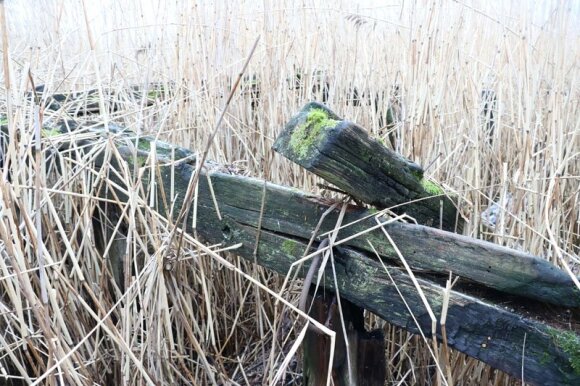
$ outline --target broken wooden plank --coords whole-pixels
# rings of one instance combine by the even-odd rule
[[[380,208],[391,208],[397,213],[406,213],[415,219],[420,224],[437,227],[450,231],[462,231],[463,222],[456,207],[456,198],[446,194],[439,185],[425,178],[421,167],[386,147],[376,139],[369,136],[367,131],[353,123],[343,120],[325,106],[316,102],[311,102],[290,120],[273,145],[273,149],[292,161],[330,182],[356,199]]]
[[[574,384],[580,381],[579,351],[580,339],[577,332],[548,326],[453,290],[447,318],[447,334],[449,346],[518,377],[522,375],[522,357],[526,382],[539,385]],[[387,265],[392,281],[381,263],[360,252],[363,244],[370,242],[374,244],[385,238],[378,231],[351,240],[336,248],[337,282],[343,297],[375,313],[389,322],[415,333],[420,329],[429,336],[431,321],[409,277],[395,266]],[[209,242],[227,244],[241,242],[242,246],[236,253],[250,261],[254,261],[254,252],[264,181],[228,174],[226,169],[208,165],[222,220],[217,216],[206,177],[200,179],[197,213],[197,233]],[[329,208],[328,203],[295,189],[268,184],[267,188],[257,260],[258,264],[286,275],[291,264],[303,255],[310,235],[321,214]],[[174,213],[182,207],[184,194],[194,169],[192,153],[184,149],[169,151],[170,145],[157,142],[160,179],[158,187],[169,186],[172,173],[177,194]],[[145,169],[149,164],[138,160],[146,159],[152,140],[149,136],[139,138],[149,144],[135,144],[134,134],[120,131],[116,132],[120,152],[127,161]],[[416,231],[408,245],[421,234],[429,242],[423,232],[437,232],[428,236],[438,239],[444,249],[447,244],[441,238],[449,233],[408,224],[388,224],[387,229],[397,244],[405,244],[395,237],[405,238],[409,232]],[[349,235],[373,225],[372,218],[362,220],[373,212],[352,206],[346,216],[345,223],[361,219],[358,225],[342,229],[338,239],[343,239]],[[566,298],[575,300],[577,308],[578,294],[567,275],[554,267],[551,278],[552,292],[563,282],[561,302]],[[442,288],[429,281],[419,281],[436,316],[440,314],[442,303]],[[514,255],[521,263],[546,267],[547,262],[530,256]],[[451,234],[458,246],[469,249],[472,245],[469,238]],[[182,154],[185,161],[171,167],[167,154]],[[334,227],[338,215],[334,213],[324,221],[323,228],[328,230]],[[419,248],[416,253],[427,266],[430,254]],[[415,324],[397,290],[401,292],[419,324]],[[143,175],[144,191],[149,191],[146,171]],[[382,252],[384,258],[392,258],[384,245]],[[156,209],[165,214],[164,206],[158,202]],[[490,266],[494,276],[501,276],[503,272],[495,272],[495,266]],[[518,281],[530,274],[518,272]],[[332,277],[327,274],[326,283],[332,286]],[[438,259],[453,258],[443,252]],[[533,295],[541,298],[547,294],[540,291]],[[546,297],[558,304],[552,293]],[[542,286],[541,278],[530,279]],[[440,270],[441,261],[432,266]],[[483,243],[482,251],[489,247],[487,243]],[[191,213],[187,224],[192,224]]]

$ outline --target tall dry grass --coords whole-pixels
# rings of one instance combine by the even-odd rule
[[[65,110],[40,113],[25,95],[33,83],[45,85],[46,94],[96,89],[102,113],[95,118],[105,125],[115,123],[202,152],[249,49],[259,35],[260,41],[240,90],[232,102],[210,150],[210,158],[271,181],[317,192],[317,179],[269,150],[282,125],[307,101],[324,97],[320,81],[328,82],[327,104],[339,115],[360,124],[376,136],[393,141],[396,150],[428,168],[427,174],[462,196],[462,210],[468,221],[466,234],[532,252],[578,274],[580,247],[580,112],[578,78],[580,9],[576,3],[549,1],[539,3],[458,1],[374,3],[289,1],[203,3],[111,0],[105,2],[42,0],[32,2],[5,1],[1,106],[9,134],[2,137],[3,181],[1,185],[0,266],[0,383],[12,380],[54,384],[270,384],[295,336],[287,326],[298,317],[276,313],[275,296],[264,289],[280,289],[280,278],[226,253],[225,260],[214,251],[225,246],[206,247],[189,235],[169,275],[163,272],[170,226],[143,199],[139,175],[129,168],[123,170],[128,201],[124,206],[99,198],[99,190],[113,186],[112,169],[95,170],[95,153],[82,148],[82,140],[92,139],[111,161],[118,157],[113,146],[89,131],[42,139],[41,152],[34,152],[36,129],[69,116]],[[369,315],[369,323],[386,329],[389,384],[436,384],[434,361],[423,342]],[[445,385],[512,385],[518,382],[460,354],[452,352]],[[135,85],[146,89],[160,83],[171,93],[152,95],[152,105],[126,91]],[[106,258],[115,250],[128,257],[121,286]],[[481,213],[495,201],[502,209],[494,227],[484,226]],[[107,99],[111,89],[123,97],[121,109],[110,112]],[[491,89],[497,99],[487,105],[495,120],[491,131],[483,91]],[[381,118],[389,104],[394,108],[395,126],[386,128]],[[284,381],[301,380],[292,361]],[[354,89],[370,97],[357,106],[351,98]],[[63,142],[74,144],[67,153],[54,152]],[[295,301],[296,289],[280,296]],[[259,86],[259,106],[251,88]],[[302,87],[293,85],[300,72]]]

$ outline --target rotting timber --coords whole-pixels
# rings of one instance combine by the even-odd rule
[[[227,168],[207,163],[203,173],[209,174],[222,220],[218,217],[207,178],[200,178],[197,206],[197,234],[209,243],[243,244],[235,253],[285,276],[293,262],[303,256],[309,239],[321,216],[330,206],[327,201],[295,189],[267,183],[265,191],[265,201],[256,257],[254,251],[261,209],[264,181],[229,173]],[[447,314],[446,331],[448,346],[517,377],[525,376],[526,382],[538,385],[580,384],[580,337],[577,331],[536,321],[533,314],[523,315],[458,291],[452,291]],[[423,226],[401,223],[392,223],[384,226],[411,266],[433,273],[447,274],[448,270],[494,289],[517,295],[513,301],[525,304],[543,302],[574,308],[574,316],[580,304],[580,294],[569,277],[561,270],[538,258],[480,241]],[[414,333],[421,331],[429,338],[431,329],[431,320],[410,278],[397,264],[397,256],[379,228],[341,244],[334,249],[337,282],[335,283],[330,268],[325,273],[325,283],[329,288],[338,287],[343,298],[376,314],[388,322]],[[173,214],[178,213],[195,165],[195,154],[149,137],[136,137],[134,133],[112,125],[106,128],[96,125],[89,130],[114,138],[122,158],[141,173],[145,195],[152,194],[148,176],[152,173],[148,157],[153,146],[157,156],[155,173],[161,180],[156,183],[156,209],[163,215],[167,214],[166,205],[160,197],[174,199]],[[374,211],[350,205],[343,223],[352,225],[340,230],[337,241],[376,225]],[[419,282],[435,314],[440,316],[443,302],[443,287],[423,277]],[[339,214],[335,211],[325,218],[320,233],[330,232],[334,227]],[[43,131],[51,136],[65,134],[77,127],[61,124]],[[370,254],[369,242],[377,249],[385,266]],[[164,188],[170,186],[173,181],[176,196],[171,198]],[[187,224],[192,224],[190,212]],[[510,308],[519,309],[516,302]],[[436,334],[441,338],[439,326]]]
[[[273,149],[292,161],[302,166],[337,186],[356,200],[381,208],[387,207],[398,213],[411,214],[418,223],[460,233],[464,224],[457,208],[458,201],[456,196],[447,193],[436,183],[425,178],[423,169],[416,164],[383,146],[382,142],[370,137],[366,131],[354,123],[342,120],[327,107],[312,101],[291,119],[275,142]],[[309,385],[323,384],[323,378],[308,379],[307,374],[325,373],[326,367],[317,362],[315,353],[327,357],[329,351],[326,339],[309,331],[306,340],[304,361],[305,381]],[[362,363],[369,368],[381,365],[375,360],[369,360],[367,354],[374,349],[374,357],[380,357],[380,338],[375,337],[364,342],[371,350],[355,352],[357,364]],[[354,311],[350,307],[344,322],[348,325],[356,324],[357,312],[362,318],[362,309]],[[324,296],[318,295],[314,301],[314,310],[325,307]],[[347,332],[350,345],[361,346],[358,335]],[[414,250],[424,246],[419,237],[406,246]],[[464,277],[470,264],[464,264],[459,267]],[[319,311],[310,314],[319,321],[323,321]],[[362,380],[364,384],[383,384],[375,380]],[[492,257],[505,257],[501,251],[495,250]],[[572,333],[574,348],[578,351],[576,334]],[[340,340],[334,356],[341,356]],[[356,331],[368,336],[363,326]],[[338,377],[339,384],[352,384],[341,381],[346,377]],[[466,252],[461,249],[453,248],[449,252]],[[481,269],[474,276],[483,277]],[[506,267],[511,273],[515,273],[512,267]],[[321,294],[329,297],[326,290]],[[464,261],[469,261],[467,252]],[[496,259],[487,259],[492,264]],[[505,299],[505,294],[498,297]],[[578,364],[572,366],[577,370]],[[340,328],[334,327],[338,333]],[[490,264],[488,272],[492,271]]]
[[[418,223],[443,229],[449,231],[461,231],[464,223],[458,211],[456,198],[448,194],[436,183],[425,178],[423,168],[386,147],[378,140],[369,136],[365,130],[354,123],[343,120],[325,106],[316,102],[311,102],[290,120],[274,144],[273,149],[292,161],[325,179],[356,199],[379,208],[391,208],[398,213],[406,213],[415,219]]]

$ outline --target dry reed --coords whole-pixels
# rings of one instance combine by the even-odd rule
[[[145,169],[122,162],[114,145],[86,129],[70,135],[43,136],[39,151],[34,149],[35,129],[72,116],[96,101],[100,114],[91,116],[106,126],[118,124],[200,152],[213,139],[208,157],[245,173],[318,193],[317,179],[269,150],[282,125],[309,99],[324,100],[337,114],[356,122],[406,156],[428,167],[427,174],[459,194],[468,223],[464,233],[537,254],[577,275],[580,264],[580,111],[578,79],[580,6],[550,0],[532,6],[525,2],[396,2],[386,6],[374,2],[296,2],[284,1],[207,3],[139,1],[72,2],[41,0],[30,3],[1,1],[3,66],[0,102],[2,117],[2,177],[0,196],[0,384],[10,381],[37,384],[243,384],[289,384],[300,381],[298,360],[284,356],[295,349],[297,314],[282,312],[278,302],[297,299],[296,286],[277,294],[284,279],[235,257],[235,246],[205,246],[190,235],[184,235],[181,250],[166,242],[175,228],[149,205],[141,184]],[[392,327],[369,314],[368,325],[385,329],[389,384],[515,385],[520,383],[475,360]],[[26,93],[32,90],[31,79],[48,94],[85,91],[56,111],[42,110]],[[262,37],[240,86],[219,126],[221,110],[246,56],[258,35]],[[495,201],[500,208],[493,228],[481,214]],[[125,267],[117,272],[108,262],[111,254],[125,255]],[[123,190],[127,200],[101,198],[103,190]],[[121,169],[95,167],[99,151],[109,165],[120,163]],[[154,86],[158,91],[137,98],[130,88],[150,89]],[[387,128],[384,117],[390,104],[395,123]],[[85,146],[87,139],[95,143],[93,150]],[[68,151],[55,151],[66,142]]]

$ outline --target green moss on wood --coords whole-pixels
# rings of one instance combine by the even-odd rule
[[[296,254],[296,250],[298,246],[298,243],[292,240],[288,239],[282,243],[282,247],[281,247],[283,252],[288,255],[294,255]]]
[[[137,147],[140,151],[141,150],[149,152],[151,151],[151,145],[150,141],[142,138],[139,138],[137,142]]]
[[[135,157],[131,156],[127,157],[124,158],[129,165],[134,167],[136,162],[136,166],[140,167],[144,167],[148,162],[148,155],[146,155],[142,153],[138,153]]]
[[[289,143],[292,150],[300,159],[303,159],[309,155],[314,147],[318,145],[323,136],[323,132],[325,128],[337,126],[336,125],[339,121],[329,118],[328,114],[322,109],[316,108],[308,112],[305,123],[297,126],[291,136]]]
[[[182,148],[176,147],[166,142],[155,140],[155,138],[150,136],[140,136],[138,139],[134,138],[130,139],[136,143],[138,151],[151,152],[152,148],[153,142],[155,142],[155,146],[156,154],[158,158],[174,159],[180,159],[185,157],[189,157],[193,156],[193,153],[187,150]]]
[[[432,196],[441,195],[445,193],[443,189],[439,184],[424,177],[422,173],[413,169],[410,173],[418,179],[425,192]]]
[[[421,181],[423,178],[423,172],[418,170],[411,170],[411,174],[417,178],[417,180]]]
[[[539,363],[544,366],[551,362],[551,357],[547,352],[543,352],[542,356],[540,359]]]
[[[421,179],[421,183],[426,192],[427,192],[431,195],[440,195],[444,194],[444,190],[436,183],[432,181],[425,178]]]
[[[580,374],[580,337],[571,331],[562,331],[549,327],[548,332],[551,337],[556,345],[569,356],[569,361],[571,366],[576,374]]]

